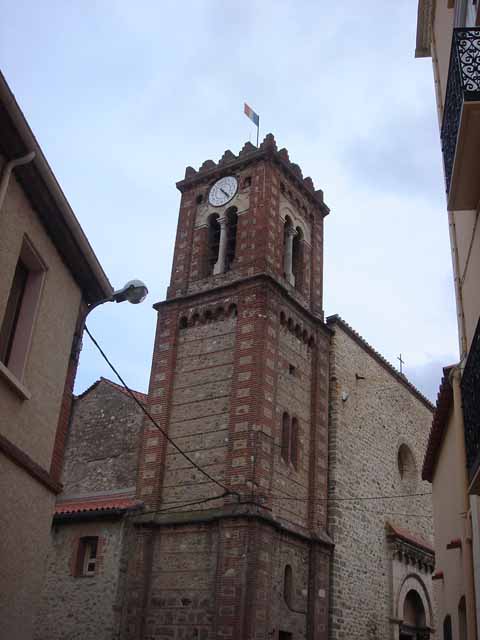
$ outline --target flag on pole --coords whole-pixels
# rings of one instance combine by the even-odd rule
[[[247,103],[244,103],[244,112],[247,117],[252,120],[254,124],[258,127],[259,127],[259,115],[255,113]]]

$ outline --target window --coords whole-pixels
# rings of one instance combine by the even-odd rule
[[[294,417],[291,422],[291,432],[290,455],[290,460],[296,470],[298,463],[298,420]]]
[[[22,379],[29,349],[44,276],[46,268],[44,264],[36,253],[29,241],[25,239],[22,248],[15,270],[3,318],[0,327],[0,361],[20,380]]]
[[[282,419],[281,448],[281,456],[285,463],[291,463],[297,470],[298,463],[299,451],[298,438],[299,430],[298,419],[295,417],[291,418],[287,412],[284,412]]]
[[[458,607],[458,612],[459,634],[459,640],[467,640],[467,624],[466,607],[466,603],[465,596],[462,596],[459,602]]]
[[[218,221],[218,214],[212,214],[208,220],[208,253],[207,258],[208,262],[207,269],[207,274],[210,275],[213,273],[215,265],[218,259],[220,239],[220,225]]]
[[[402,482],[406,488],[412,488],[416,485],[417,475],[415,460],[412,451],[406,444],[402,444],[398,450],[397,457],[398,471]]]
[[[236,207],[231,207],[226,213],[227,248],[226,255],[225,272],[231,269],[235,258],[236,248],[236,242],[238,218]]]
[[[284,572],[284,580],[283,593],[285,602],[290,609],[292,606],[293,582],[292,569],[290,565],[286,565]]]
[[[96,574],[97,565],[98,537],[95,537],[86,537],[80,538],[78,550],[76,576],[92,576]]]
[[[282,425],[281,448],[281,455],[284,460],[287,464],[289,460],[290,440],[290,419],[288,413],[284,412],[282,419]]]
[[[292,272],[294,277],[295,287],[301,290],[303,286],[304,258],[304,238],[302,230],[297,226],[295,235],[293,239],[292,250]]]
[[[450,615],[447,615],[444,620],[443,625],[443,640],[452,640],[452,626],[451,619]]]

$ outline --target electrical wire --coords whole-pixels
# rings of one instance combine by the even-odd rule
[[[317,498],[311,502],[349,502],[353,501],[358,502],[372,500],[397,499],[425,496],[432,496],[431,491],[426,493],[403,494],[393,495],[367,496],[359,496],[348,498],[335,497]],[[302,498],[291,496],[280,496],[272,494],[265,494],[265,498],[271,498],[275,500],[292,500],[309,502],[310,498]]]
[[[212,482],[214,483],[225,491],[227,495],[235,495],[239,496],[238,492],[233,491],[212,476],[201,467],[180,448],[175,442],[160,426],[155,420],[150,413],[128,386],[120,374],[111,362],[97,341],[93,336],[85,324],[85,331],[105,361],[131,397],[156,428],[160,431],[167,441],[194,467]]]
[[[173,511],[176,509],[181,509],[185,507],[190,506],[202,504],[225,497],[233,492],[225,492],[223,494],[191,502],[186,503],[178,502],[168,502],[163,504],[175,505],[170,507],[144,511],[133,512],[127,515],[131,517],[138,517],[146,515],[159,514],[166,512]],[[200,509],[197,511],[204,511],[208,509]]]
[[[129,387],[115,367],[111,362],[97,341],[90,332],[87,326],[85,326],[85,331],[109,367],[121,383],[130,396],[152,423],[162,434],[169,443],[195,468],[211,481],[224,490],[223,494],[209,498],[181,504],[163,509],[155,510],[151,512],[143,512],[142,516],[148,513],[161,513],[163,512],[204,503],[231,495],[236,495],[240,503],[242,497],[237,491],[233,491],[212,476],[200,466],[178,446],[174,440],[163,430],[143,404]],[[396,499],[427,496],[432,496],[431,492],[423,493],[372,496],[358,496],[347,498],[335,497],[317,498],[311,502],[358,502],[374,500]],[[292,496],[281,496],[273,494],[265,494],[261,497],[277,500],[292,500],[305,502],[309,502],[310,498],[303,498]],[[429,516],[420,516],[420,514],[404,514],[396,513],[396,515],[402,515],[416,517],[431,517]],[[376,512],[366,511],[372,513]]]

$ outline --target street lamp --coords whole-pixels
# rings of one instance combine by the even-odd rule
[[[127,282],[121,289],[114,291],[110,297],[106,298],[87,306],[74,337],[72,348],[72,357],[77,361],[79,357],[82,346],[82,337],[86,322],[87,316],[97,307],[107,302],[122,302],[127,301],[133,304],[139,304],[145,299],[148,294],[148,289],[144,282],[138,279],[134,279]]]
[[[139,304],[145,299],[148,294],[148,289],[144,282],[138,279],[134,279],[127,282],[121,289],[114,291],[111,296],[88,306],[88,307],[83,320],[84,325],[86,318],[93,309],[107,302],[116,302],[118,303],[127,301],[133,304]]]

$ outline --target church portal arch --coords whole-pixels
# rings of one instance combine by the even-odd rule
[[[426,587],[422,579],[417,574],[409,574],[404,580],[399,591],[396,606],[396,618],[402,621],[400,637],[411,638],[429,637],[422,634],[432,627],[432,608],[429,595]]]

